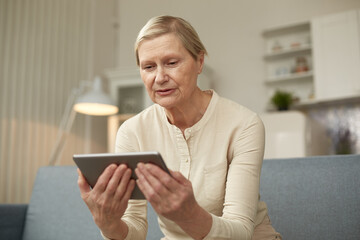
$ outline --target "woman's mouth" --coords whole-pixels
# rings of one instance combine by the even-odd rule
[[[161,96],[166,96],[171,94],[176,90],[174,89],[159,89],[161,90],[156,90],[156,93]]]

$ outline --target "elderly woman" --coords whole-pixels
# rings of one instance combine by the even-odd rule
[[[111,165],[101,175],[95,187],[91,190],[80,171],[78,183],[82,195],[105,239],[145,239],[147,230],[146,213],[146,200],[128,200],[136,183],[158,214],[160,227],[167,239],[277,239],[282,237],[272,228],[267,212],[266,203],[259,201],[259,187],[264,148],[264,127],[258,116],[241,105],[221,97],[213,90],[202,91],[197,85],[197,77],[202,71],[206,50],[192,26],[183,19],[170,16],[159,16],[149,20],[139,33],[135,46],[137,63],[140,69],[140,74],[149,95],[155,104],[122,124],[117,134],[116,152],[153,151],[160,152],[171,172],[171,176],[153,164],[138,164],[135,172],[138,178],[136,182],[130,178],[131,170],[124,165]]]

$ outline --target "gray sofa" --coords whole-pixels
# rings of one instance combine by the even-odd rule
[[[275,228],[282,234],[284,239],[315,239],[320,240],[339,239],[356,240],[360,239],[360,155],[346,155],[341,156],[329,156],[287,159],[270,159],[264,161],[261,180],[261,198],[267,203],[271,220]],[[17,240],[15,239],[32,240],[101,239],[100,234],[87,208],[81,199],[77,184],[77,178],[76,167],[44,167],[39,169],[35,183],[31,200],[29,205],[0,205],[0,239]],[[150,207],[148,216],[149,224],[149,230],[147,239],[159,239],[162,235],[157,224],[155,212]]]

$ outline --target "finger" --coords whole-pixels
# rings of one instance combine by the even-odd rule
[[[170,176],[171,178],[171,172],[174,172],[169,169],[168,169],[170,173],[170,174],[168,173],[164,170],[158,166],[154,164],[150,163],[145,164],[141,163],[142,164],[149,170],[152,171],[153,174],[157,176],[157,175],[162,176]]]
[[[121,179],[116,189],[115,198],[118,199],[122,199],[124,196],[128,186],[130,180],[131,174],[131,169],[129,168],[125,168],[124,174],[121,177]]]
[[[154,189],[152,185],[149,183],[147,179],[144,175],[138,168],[135,169],[135,174],[136,174],[138,178],[136,182],[139,188],[144,195],[147,200],[151,202],[156,201],[158,201],[160,198],[158,194]]]
[[[180,172],[176,172],[176,171],[169,170],[173,178],[181,184],[186,184],[190,181],[184,177]]]
[[[99,192],[104,192],[108,184],[110,179],[114,173],[117,168],[117,165],[115,164],[111,164],[105,169],[98,179],[93,189],[94,191]]]
[[[128,202],[135,187],[135,180],[131,179],[130,180],[128,183],[126,191],[122,200]]]
[[[87,182],[85,178],[79,168],[77,170],[79,177],[78,176],[78,181],[77,181],[80,191],[81,195],[83,196],[85,194],[90,192],[91,190],[90,186]]]
[[[143,168],[140,164],[140,169],[148,180],[152,183],[156,185],[159,184],[156,182],[160,182],[160,184],[165,186],[168,191],[173,192],[179,187],[178,182],[174,180],[171,176],[159,167],[153,164],[145,164]]]
[[[111,177],[106,187],[105,193],[106,191],[107,196],[113,196],[115,193],[119,185],[120,180],[123,176],[127,168],[127,166],[123,164],[120,164],[116,169],[114,173]]]

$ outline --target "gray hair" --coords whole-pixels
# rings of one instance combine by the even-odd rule
[[[196,60],[199,54],[203,53],[207,56],[207,52],[198,35],[194,28],[190,24],[190,23],[181,18],[166,15],[162,15],[151,18],[140,31],[137,37],[135,44],[135,51],[137,64],[139,67],[139,60],[138,49],[142,41],[152,39],[162,35],[170,33],[174,33],[179,39],[187,50],[192,56]]]

